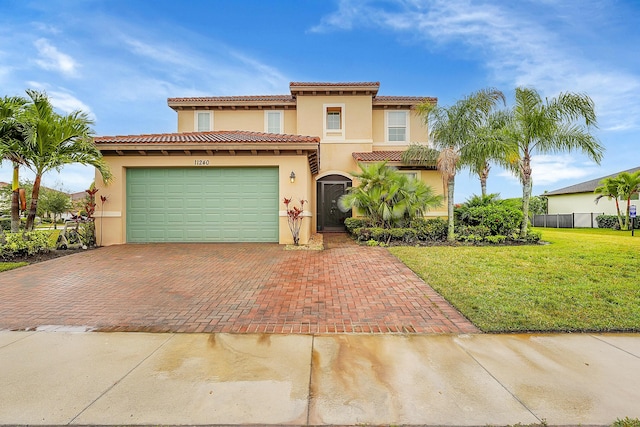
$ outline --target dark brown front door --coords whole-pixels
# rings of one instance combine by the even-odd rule
[[[342,176],[336,175],[331,175],[320,179],[317,183],[318,210],[317,215],[318,221],[317,230],[326,232],[337,231],[345,231],[344,219],[351,217],[351,211],[343,212],[338,208],[338,201],[340,197],[346,193],[351,184],[351,180]]]

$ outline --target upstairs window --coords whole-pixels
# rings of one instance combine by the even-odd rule
[[[265,111],[265,132],[270,133],[283,133],[283,115],[281,111]]]
[[[408,115],[406,111],[388,111],[386,119],[387,119],[387,142],[408,142],[407,127]]]
[[[341,107],[327,107],[326,126],[327,130],[342,130],[342,111]]]
[[[195,111],[195,127],[196,131],[201,132],[212,131],[212,113],[208,111]]]
[[[336,141],[344,141],[345,133],[345,104],[341,103],[337,103],[335,104],[323,104],[323,112],[324,116],[323,118],[324,122],[323,123],[324,139]]]

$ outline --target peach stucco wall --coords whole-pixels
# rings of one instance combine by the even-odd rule
[[[213,126],[213,130],[239,130],[257,132],[265,132],[265,122],[264,117],[266,109],[258,110],[225,110],[212,109],[208,110],[181,110],[177,112],[178,120],[178,132],[193,132],[195,129],[195,111],[208,111],[212,114]],[[267,111],[281,111],[283,114],[283,124],[284,128],[282,133],[289,134],[298,134],[296,123],[296,111],[290,109],[286,110],[282,109],[269,110]]]

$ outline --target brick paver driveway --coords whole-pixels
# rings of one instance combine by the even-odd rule
[[[49,325],[74,326],[104,331],[320,333],[343,332],[388,332],[455,333],[478,332],[476,328],[411,271],[383,248],[360,247],[341,235],[325,235],[325,251],[287,251],[277,244],[134,244],[106,247],[0,273],[0,329],[32,329]]]

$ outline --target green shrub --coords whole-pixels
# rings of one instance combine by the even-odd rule
[[[526,242],[529,243],[536,243],[540,242],[541,238],[541,232],[533,230],[528,230],[526,238]]]
[[[489,235],[510,235],[518,231],[523,217],[522,210],[506,205],[495,203],[485,206],[479,206],[468,208],[460,218],[461,225],[474,226],[481,226],[486,227],[489,231]]]
[[[366,227],[369,225],[367,221],[363,218],[359,218],[349,217],[351,218],[346,218],[344,222],[346,228],[349,233],[354,234],[355,229],[359,228]]]
[[[415,231],[417,239],[423,241],[428,241],[432,242],[439,241],[445,241],[447,236],[447,221],[439,218],[426,219],[422,218],[417,218],[412,221],[410,225]]]
[[[500,244],[504,243],[507,239],[507,236],[501,235],[493,235],[489,236],[486,236],[485,239],[488,243],[496,244]]]
[[[599,215],[595,218],[599,228],[608,228],[616,230],[619,230],[620,228],[618,217],[617,215]]]
[[[49,239],[50,232],[45,231],[35,231],[31,232],[6,233],[6,243],[0,247],[0,258],[5,259],[10,259],[19,256],[29,255],[34,255],[38,253],[47,252],[52,249]]]
[[[6,231],[10,231],[11,227],[11,218],[0,218],[0,227],[1,229]]]

